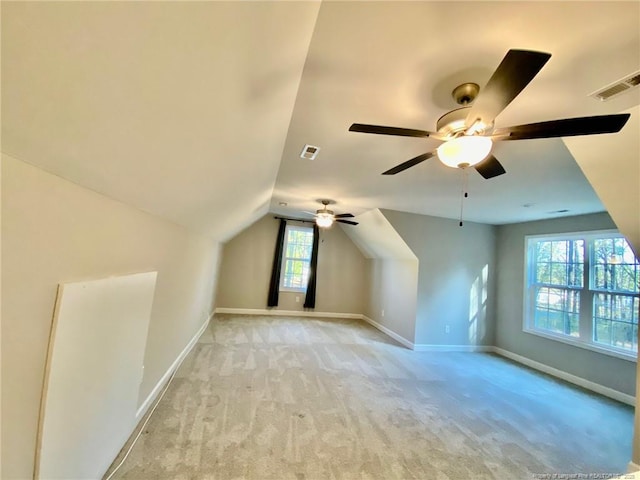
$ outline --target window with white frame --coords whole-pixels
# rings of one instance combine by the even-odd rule
[[[526,242],[525,331],[624,357],[636,357],[638,348],[638,328],[640,277],[640,265],[625,238],[616,232],[590,232],[551,236],[528,236]]]
[[[283,249],[283,254],[280,283],[280,290],[287,291],[297,291],[302,292],[306,291],[308,281],[313,243],[313,229],[309,227],[287,225],[286,228]]]

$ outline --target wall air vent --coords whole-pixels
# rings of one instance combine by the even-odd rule
[[[319,147],[306,144],[308,145],[305,145],[302,151],[300,156],[305,159],[314,160],[317,156],[320,149]]]
[[[640,85],[640,71],[632,74],[605,87],[591,94],[590,96],[601,101],[606,101]]]

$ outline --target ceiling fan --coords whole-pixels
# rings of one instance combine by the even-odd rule
[[[447,166],[464,169],[474,167],[486,180],[506,173],[502,165],[491,153],[493,142],[501,141],[613,133],[620,131],[629,118],[630,114],[616,114],[562,119],[494,129],[494,120],[533,79],[551,57],[549,53],[511,49],[506,55],[482,90],[474,83],[465,83],[455,88],[451,94],[462,107],[446,113],[437,121],[436,132],[394,127],[354,123],[348,130],[356,132],[413,137],[429,137],[444,141],[436,150],[419,155],[384,172],[383,175],[394,175],[435,156]]]
[[[345,218],[352,218],[355,216],[352,213],[336,214],[331,210],[328,210],[327,206],[331,203],[329,200],[320,200],[324,207],[322,209],[318,209],[315,214],[311,212],[307,212],[305,213],[314,214],[316,223],[320,228],[328,228],[335,222],[347,224],[352,225],[358,225],[358,222],[353,221],[349,220],[345,220]]]

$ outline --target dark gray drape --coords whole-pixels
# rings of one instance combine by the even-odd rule
[[[319,227],[314,223],[313,232],[313,244],[311,257],[309,278],[305,297],[304,308],[315,308],[316,292],[317,267],[319,240]]]
[[[273,307],[278,305],[279,295],[279,286],[283,253],[284,238],[286,226],[286,222],[284,219],[280,219],[280,224],[276,243],[273,263],[269,289],[268,302],[268,307]]]

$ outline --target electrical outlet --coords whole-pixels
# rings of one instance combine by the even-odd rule
[[[297,296],[294,298],[296,299],[296,303],[299,303],[300,299],[300,298],[301,297]]]
[[[445,333],[448,334],[450,333],[450,326],[447,324],[445,327]]]
[[[385,316],[385,312],[383,308],[381,311],[381,317],[384,317]]]

